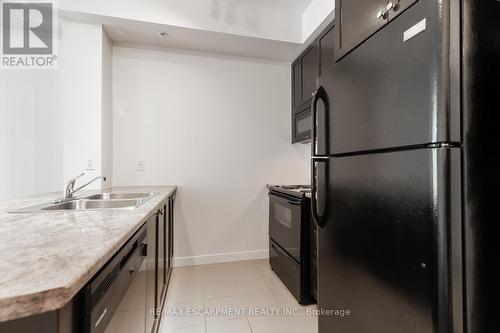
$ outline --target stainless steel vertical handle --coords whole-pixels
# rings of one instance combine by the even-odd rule
[[[312,114],[312,127],[311,162],[311,212],[314,220],[319,227],[323,227],[326,222],[327,217],[324,211],[321,215],[318,211],[318,202],[321,202],[322,206],[325,207],[328,201],[328,195],[327,191],[321,192],[318,185],[320,183],[317,171],[319,165],[323,164],[325,168],[325,179],[320,180],[328,185],[328,166],[329,160],[328,155],[330,154],[329,143],[329,120],[330,106],[326,90],[321,85],[314,95],[311,106]],[[319,142],[317,126],[318,127],[317,105],[320,100],[324,102],[325,109],[323,121],[325,130],[323,139],[324,149],[323,156],[318,156],[318,140]],[[322,189],[326,189],[326,186],[321,186]]]
[[[328,194],[327,187],[329,179],[328,180],[329,169],[328,171],[329,163],[329,157],[312,157],[311,160],[311,214],[318,227],[323,228],[327,220],[327,214]],[[320,191],[319,186],[320,181],[317,171],[320,164],[323,164],[325,168],[324,173],[325,178],[320,180],[326,184],[327,185],[323,186],[324,192]],[[324,208],[322,213],[318,213],[318,203],[322,204]]]
[[[105,308],[102,313],[98,319],[95,324],[95,328],[97,328],[99,324],[100,324],[107,312],[107,308]]]
[[[327,94],[324,88],[321,85],[314,94],[312,99],[311,106],[312,119],[311,134],[311,138],[312,142],[311,147],[311,156],[316,156],[317,152],[318,133],[317,132],[317,105],[320,100],[322,100],[325,106],[325,117],[323,120],[326,126],[325,137],[325,154],[327,155],[329,150],[328,147],[329,142],[328,131],[328,124],[329,114],[328,99]]]

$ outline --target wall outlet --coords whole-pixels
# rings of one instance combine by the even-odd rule
[[[145,161],[144,159],[141,159],[137,160],[137,171],[145,171]]]
[[[88,159],[87,162],[86,170],[88,171],[92,171],[95,170],[95,160],[93,159]]]

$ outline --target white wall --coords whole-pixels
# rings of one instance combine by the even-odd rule
[[[63,179],[68,180],[86,169],[88,159],[93,159],[95,163],[95,171],[88,171],[82,181],[101,174],[101,164],[102,120],[101,109],[102,105],[101,94],[102,85],[101,68],[102,27],[99,25],[65,22],[63,32],[63,42],[60,48],[60,97],[63,120],[62,124],[63,142]],[[99,184],[95,183],[88,188],[98,188]]]
[[[111,45],[109,40],[103,40],[103,28],[99,25],[84,24],[65,21],[61,23],[59,39],[59,70],[0,70],[0,200],[39,193],[62,190],[64,182],[86,168],[88,157],[95,160],[96,170],[88,173],[82,182],[107,170],[112,173],[112,157],[103,160],[103,155],[112,156],[111,74]],[[92,186],[97,189],[101,184],[97,183]]]
[[[176,204],[175,253],[177,264],[188,264],[267,256],[268,201],[266,183],[303,183],[309,181],[309,145],[290,145],[290,65],[285,64],[207,54],[176,51],[115,47],[113,52],[114,80],[114,185],[179,184],[178,200]],[[146,170],[142,172],[136,170],[136,159],[146,159]]]
[[[113,181],[113,109],[112,88],[113,84],[112,61],[112,56],[113,47],[112,42],[107,33],[102,29],[102,57],[101,68],[102,78],[101,100],[102,104],[101,109],[101,119],[102,123],[101,130],[101,157],[102,163],[101,170],[101,174],[107,177],[106,187],[112,185]]]
[[[63,162],[61,120],[61,111],[58,98],[59,94],[58,87],[59,73],[55,71],[34,70],[0,70],[0,200],[36,193],[54,191],[62,188],[62,166]]]

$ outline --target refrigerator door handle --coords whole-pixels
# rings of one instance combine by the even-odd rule
[[[311,156],[315,156],[318,155],[318,142],[317,119],[317,105],[320,100],[322,100],[325,106],[325,113],[323,121],[324,121],[325,135],[324,141],[325,149],[324,155],[328,155],[329,153],[328,121],[329,111],[328,99],[327,94],[324,88],[320,86],[313,95],[311,106],[312,121],[311,132],[311,138],[312,142],[311,147]]]
[[[328,187],[328,177],[329,173],[328,169],[329,165],[329,159],[322,157],[317,158],[313,157],[311,159],[311,180],[312,184],[311,189],[311,210],[312,216],[318,227],[323,228],[327,220]],[[322,172],[318,172],[319,169]]]

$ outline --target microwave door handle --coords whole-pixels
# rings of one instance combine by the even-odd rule
[[[311,156],[316,156],[317,154],[318,133],[317,128],[317,105],[320,100],[322,100],[325,106],[325,112],[323,121],[325,122],[325,154],[328,155],[329,148],[328,146],[329,142],[328,131],[328,122],[329,112],[328,99],[327,94],[324,88],[320,86],[313,95],[311,106],[311,112],[312,116],[311,118],[312,122],[311,131],[311,138],[312,142],[311,147]]]
[[[328,193],[327,188],[329,171],[328,173],[329,157],[312,157],[311,160],[311,180],[312,184],[311,189],[311,214],[318,227],[323,228],[325,225],[327,218],[327,211]],[[317,168],[320,164],[324,164],[325,169],[324,172],[325,179],[320,180],[325,183],[325,186],[318,186],[320,183],[319,175],[317,173]],[[322,203],[323,211],[321,215],[318,211],[318,203]],[[321,188],[325,189],[325,193],[322,193]]]

